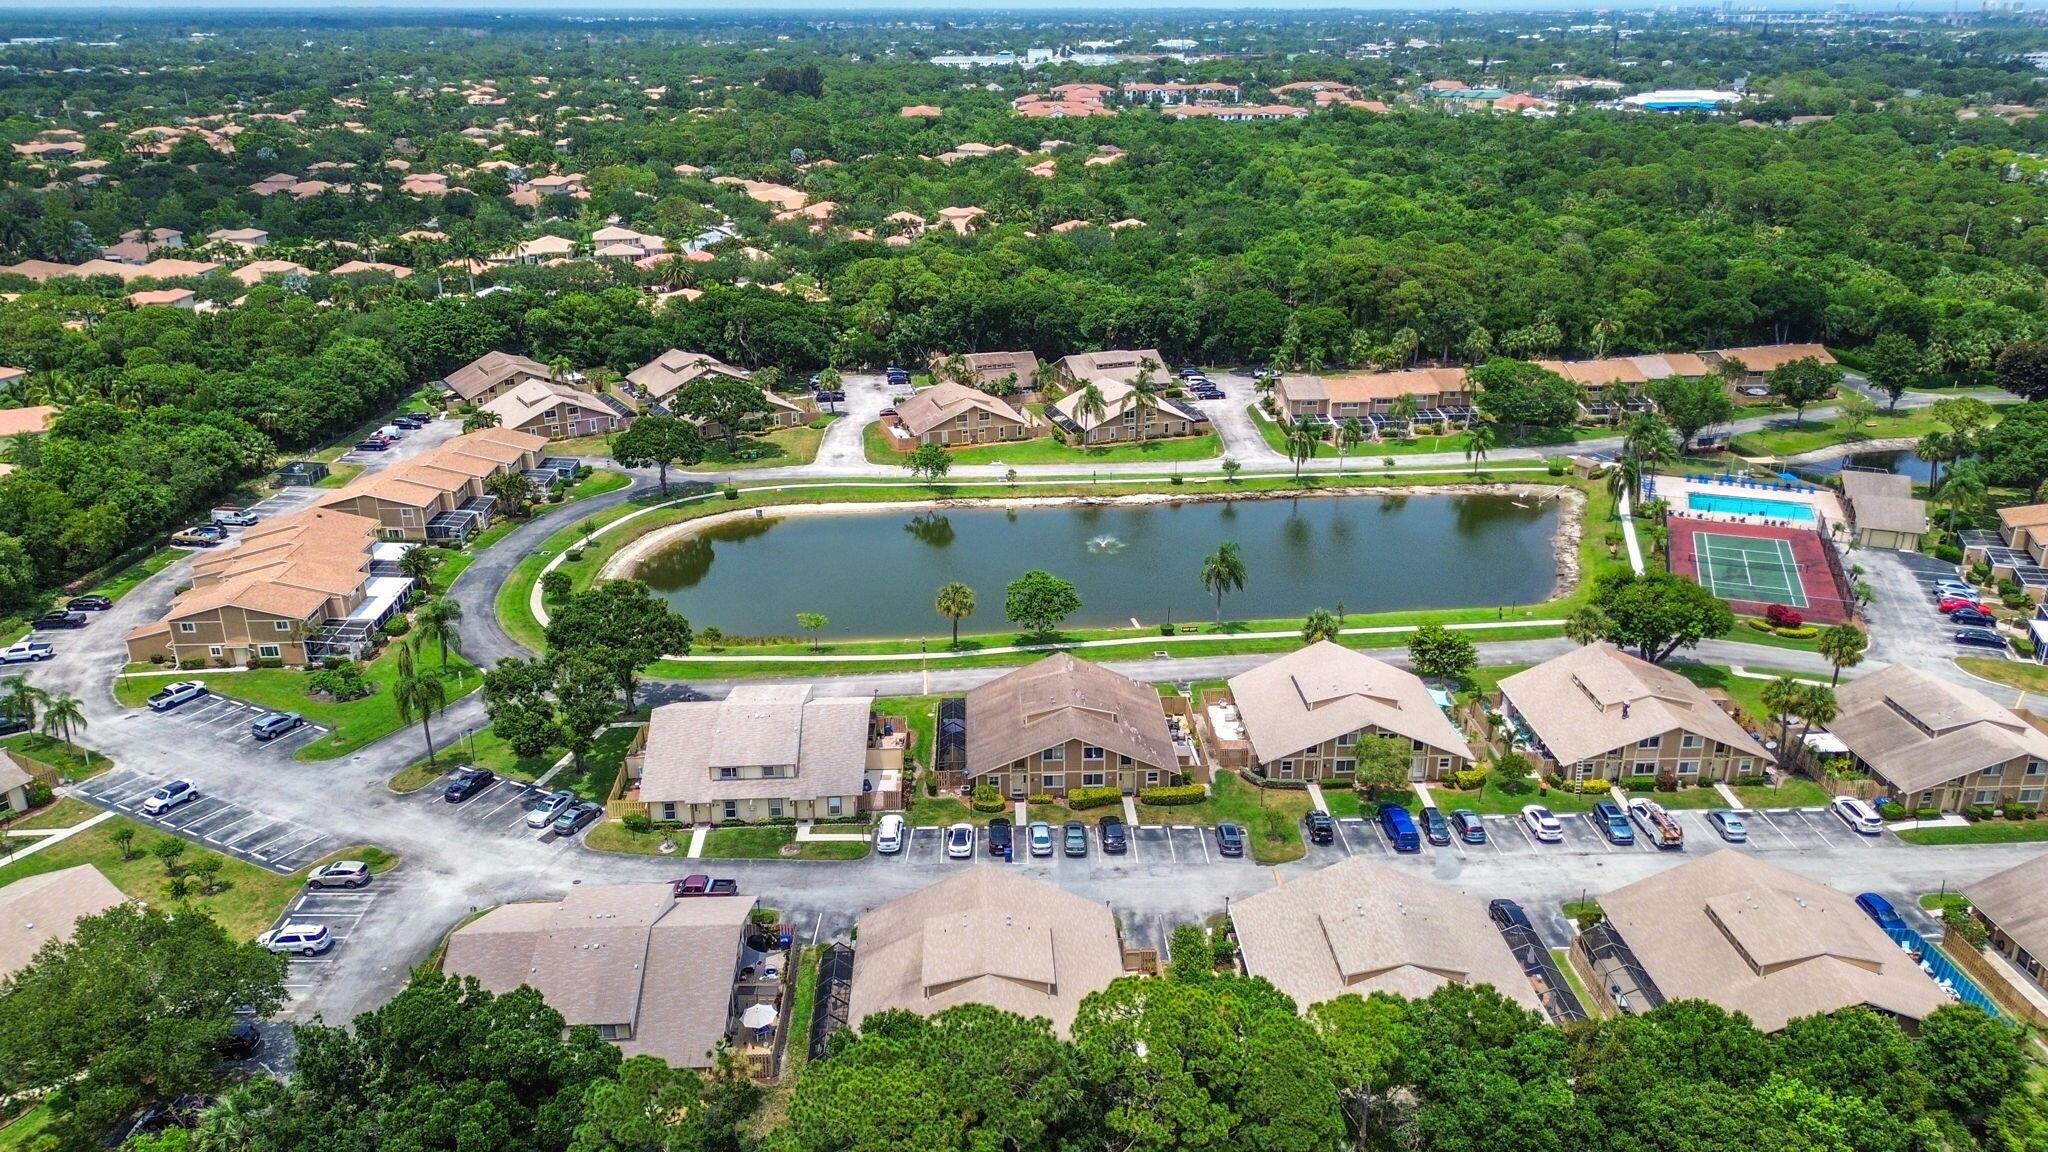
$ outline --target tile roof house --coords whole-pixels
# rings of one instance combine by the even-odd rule
[[[209,242],[227,244],[251,251],[269,244],[269,235],[266,230],[258,228],[218,229],[207,234],[206,238]]]
[[[1177,782],[1179,758],[1159,694],[1147,685],[1064,653],[1057,653],[967,691],[965,701],[967,729],[965,778],[946,784],[971,787],[986,783],[1004,795],[1063,794],[1071,787],[1118,786],[1129,792],[1146,785]]]
[[[1067,1034],[1081,1001],[1125,973],[1116,918],[1109,906],[997,866],[978,864],[935,884],[872,909],[859,918],[848,1021],[856,1026],[875,1013],[899,1009],[927,1016],[963,1004],[983,1004],[1029,1018],[1045,1018],[1061,1036]]]
[[[41,433],[47,431],[61,409],[52,405],[34,405],[15,408],[0,409],[0,437],[10,437],[25,433]]]
[[[2048,733],[1976,690],[1935,677],[1907,665],[1893,664],[1836,689],[1837,713],[1827,729],[1847,747],[1857,766],[1885,783],[1911,807],[1940,807],[1954,812],[1970,805],[2020,803],[2039,808],[2048,794]]]
[[[1746,1016],[1760,1031],[1778,1032],[1794,1019],[1860,1005],[1914,1022],[1950,1002],[1946,995],[1850,896],[1735,849],[1721,848],[1599,897],[1608,922],[1664,1000],[1701,999]]]
[[[717,375],[744,381],[750,375],[744,370],[725,363],[708,354],[679,349],[669,349],[625,376],[625,381],[636,387],[649,399],[659,402],[665,401],[678,390],[707,375]]]
[[[871,697],[815,697],[807,685],[741,685],[723,700],[674,702],[654,709],[640,747],[628,758],[627,775],[638,782],[628,797],[647,806],[651,819],[662,822],[710,823],[788,818],[805,821],[854,816],[862,796],[874,726]]]
[[[310,277],[314,271],[291,260],[258,260],[237,268],[229,274],[245,285],[253,286],[272,276],[288,277],[293,276]]]
[[[195,309],[197,302],[196,292],[186,288],[162,288],[130,292],[125,299],[133,307],[163,306],[187,310]]]
[[[1416,675],[1365,654],[1325,640],[1275,659],[1230,679],[1227,684],[1252,753],[1250,768],[1255,774],[1285,780],[1336,780],[1346,784],[1353,771],[1353,747],[1362,736],[1374,735],[1399,737],[1411,745],[1410,775],[1416,779],[1433,779],[1468,766],[1475,757],[1470,746]]]
[[[1839,475],[1843,487],[1845,512],[1856,541],[1860,546],[1916,551],[1929,527],[1926,502],[1913,496],[1913,480],[1905,475],[1846,468]]]
[[[548,367],[527,357],[502,351],[491,351],[450,374],[440,382],[457,399],[473,404],[485,402],[531,380],[550,381],[553,374]]]
[[[575,887],[559,902],[504,905],[457,929],[447,941],[441,969],[447,974],[474,977],[483,988],[502,995],[523,985],[532,988],[572,1026],[590,1025],[627,1055],[651,1054],[676,1067],[706,1068],[733,1023],[734,982],[742,963],[744,930],[755,900],[742,897],[677,899],[667,882]]]
[[[404,279],[412,276],[412,269],[399,265],[375,261],[349,260],[329,270],[328,274],[335,276],[347,276],[362,273],[379,273],[389,275],[395,279]]]
[[[1539,996],[1481,900],[1401,868],[1356,856],[1231,903],[1228,912],[1249,975],[1266,979],[1304,1010],[1342,995],[1385,992],[1420,999],[1448,984],[1488,985],[1531,1011],[1543,1010]]]
[[[964,234],[976,227],[979,219],[987,214],[986,209],[976,206],[953,206],[939,210],[938,221],[954,230],[956,234]]]
[[[917,391],[910,399],[896,403],[896,421],[909,435],[909,443],[930,443],[945,447],[1031,439],[1044,430],[1030,415],[1007,400],[951,380]]]
[[[502,428],[543,436],[550,440],[608,434],[624,427],[632,420],[630,415],[599,397],[568,385],[542,380],[528,380],[478,406],[482,410],[497,414]]]
[[[1651,780],[1666,773],[1685,783],[1724,781],[1759,771],[1771,757],[1759,743],[1699,687],[1678,674],[1601,643],[1581,647],[1501,680],[1502,710],[1542,768],[1585,778]]]
[[[79,919],[102,913],[127,901],[127,897],[92,864],[82,865],[28,876],[0,888],[0,983],[27,967],[46,942],[69,939]]]

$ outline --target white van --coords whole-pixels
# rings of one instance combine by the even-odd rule
[[[1861,799],[1847,796],[1839,796],[1830,803],[1830,810],[1852,830],[1862,835],[1871,836],[1879,835],[1883,829],[1883,822],[1871,806]]]
[[[875,850],[884,854],[895,854],[903,849],[904,818],[900,814],[890,813],[881,817],[875,840]]]

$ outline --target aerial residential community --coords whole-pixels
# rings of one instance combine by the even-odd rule
[[[741,10],[223,5],[78,6],[10,11],[0,49],[0,743],[0,1152],[591,1152],[1606,1151],[1731,1146],[1861,1152],[2031,1152],[2048,1146],[2048,111],[2048,24],[2022,4],[1558,10]]]

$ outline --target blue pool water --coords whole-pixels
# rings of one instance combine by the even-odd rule
[[[1688,507],[1695,511],[1740,514],[1783,520],[1810,521],[1815,517],[1812,507],[1804,503],[1719,493],[1689,492],[1686,497]]]

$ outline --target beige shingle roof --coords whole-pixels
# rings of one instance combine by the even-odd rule
[[[1946,996],[1849,896],[1734,849],[1718,848],[1703,856],[1600,897],[1601,906],[1665,999],[1702,999],[1747,1015],[1758,1028],[1773,1033],[1797,1018],[1863,1004],[1916,1021],[1948,1002]]]
[[[1558,763],[1570,765],[1678,728],[1726,744],[1751,757],[1765,758],[1768,753],[1698,687],[1678,674],[1600,643],[1579,648],[1501,680],[1500,691]]]
[[[808,685],[741,685],[721,701],[689,701],[662,705],[651,714],[640,789],[641,800],[651,803],[696,803],[755,798],[803,799],[861,794],[872,701],[867,697],[812,698]],[[773,778],[745,773],[766,765],[782,769]],[[721,768],[735,769],[735,779],[717,778]]]
[[[965,1003],[985,1004],[1028,1017],[1046,1018],[1064,1035],[1082,999],[1122,975],[1122,953],[1115,918],[1108,906],[994,865],[980,865],[870,911],[859,920],[849,1018],[855,1025],[873,1013],[897,1008],[927,1015]]]
[[[1907,666],[1894,664],[1842,686],[1836,691],[1837,717],[1827,727],[1867,766],[1903,793],[1919,792],[2025,755],[2048,762],[2048,736],[2008,709],[1973,689],[1941,680]]]
[[[501,351],[492,351],[448,375],[443,382],[457,395],[466,400],[472,399],[505,380],[521,374],[538,379],[549,379],[551,374],[547,367],[529,358]]]
[[[1106,380],[1129,383],[1148,363],[1156,378],[1164,382],[1167,360],[1155,349],[1137,349],[1079,353],[1067,356],[1060,363],[1075,380]]]
[[[1962,894],[2007,936],[2037,959],[2048,956],[2048,854],[2042,854],[1962,889]]]
[[[896,405],[899,422],[915,436],[920,436],[956,418],[964,412],[986,411],[1001,419],[1022,422],[1026,418],[1005,400],[964,385],[947,381],[919,391],[908,400]]]
[[[1427,687],[1413,674],[1359,652],[1325,641],[1280,657],[1229,680],[1229,685],[1255,756],[1262,762],[1271,762],[1368,727],[1472,759],[1471,748],[1429,694]]]
[[[1055,654],[970,690],[965,696],[967,727],[967,771],[971,777],[997,770],[1044,749],[1075,740],[1155,766],[1174,766],[1176,757],[1158,694],[1151,687],[1063,652]]]
[[[532,379],[482,405],[483,410],[497,413],[505,427],[520,429],[538,415],[554,410],[557,405],[566,403],[573,408],[606,416],[615,415],[603,402],[593,395],[570,386]]]
[[[680,349],[670,349],[627,375],[625,379],[640,388],[651,398],[661,400],[705,375],[716,374],[744,380],[748,373],[707,354]]]
[[[751,898],[675,899],[668,883],[578,887],[559,903],[519,904],[504,906],[457,930],[449,939],[443,963],[446,973],[474,976],[485,989],[502,994],[523,984],[533,988],[571,1024],[631,1025],[631,1037],[619,1044],[624,1054],[651,1054],[677,1066],[704,1067],[728,1024],[742,930],[755,901]]]
[[[1268,980],[1303,1008],[1346,994],[1384,991],[1418,999],[1446,984],[1489,985],[1531,1010],[1541,1010],[1541,1001],[1479,899],[1395,867],[1355,857],[1233,903],[1229,911],[1249,973]]]
[[[0,889],[0,980],[7,979],[28,965],[47,941],[69,938],[77,921],[125,902],[126,898],[94,865],[82,865],[22,878]]]
[[[1845,495],[1852,508],[1857,529],[1921,534],[1928,529],[1927,505],[1914,497],[1912,479],[1901,474],[1872,472],[1850,469],[1840,473]]]

